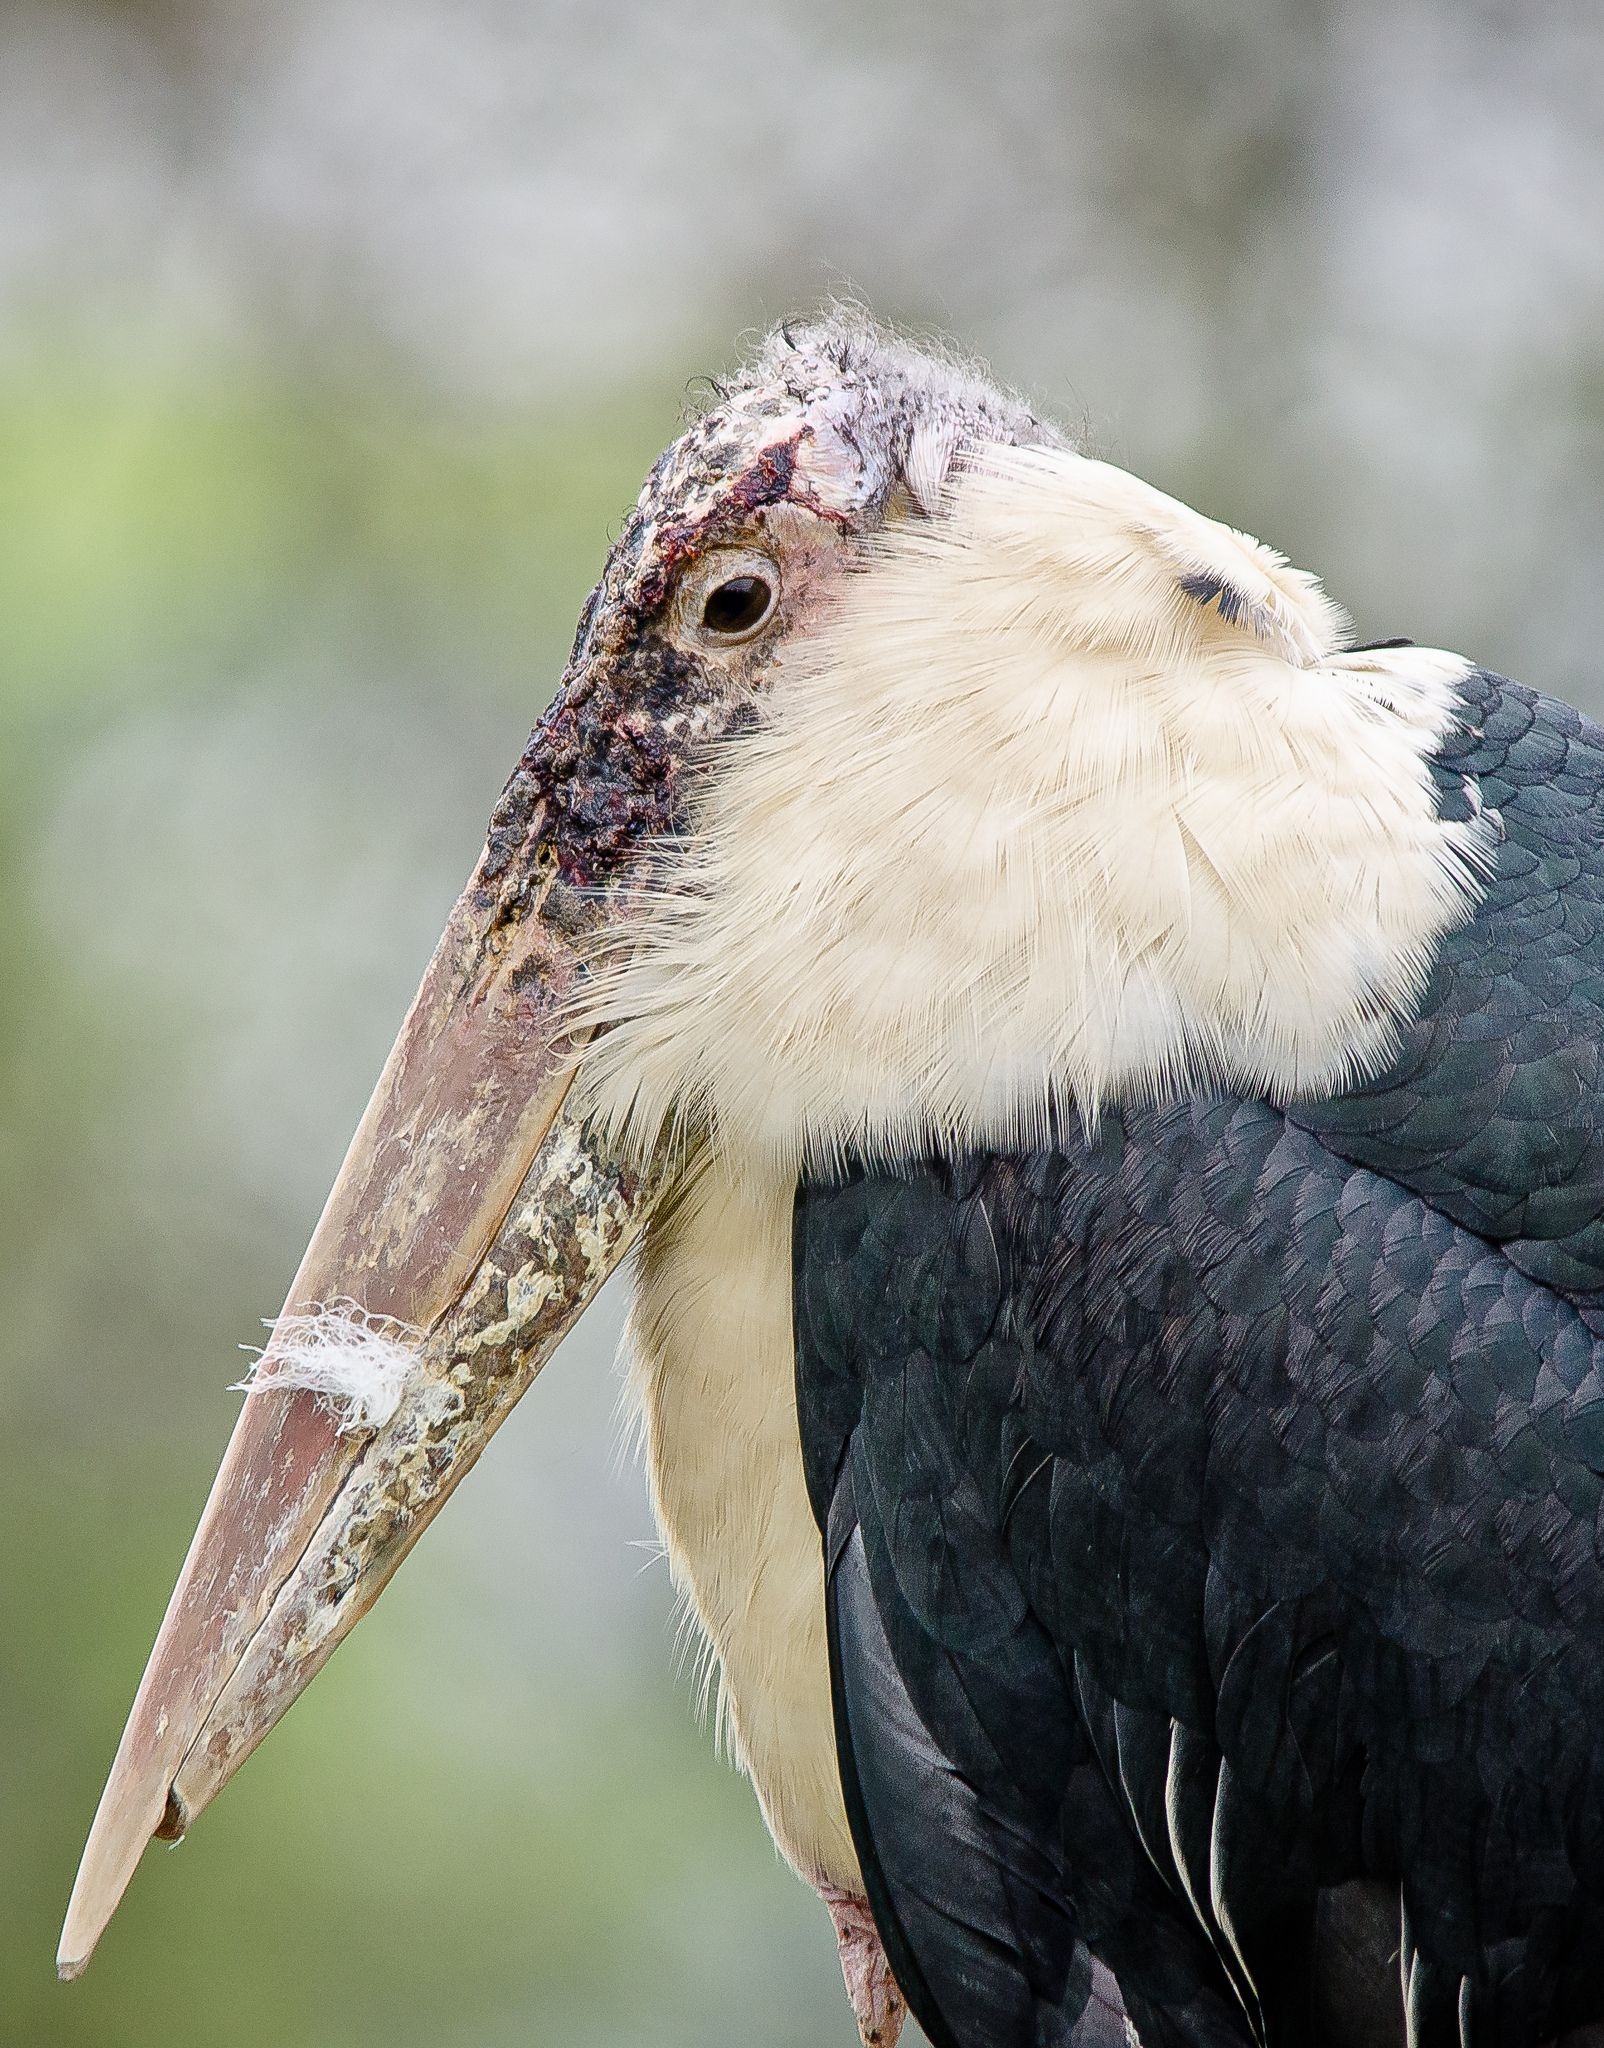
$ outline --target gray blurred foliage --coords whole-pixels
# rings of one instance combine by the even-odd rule
[[[1592,0],[1544,7],[1451,0],[951,0],[678,0],[37,0],[0,6],[0,1234],[6,1265],[0,1338],[0,2040],[106,2048],[415,2048],[848,2043],[851,2031],[821,1910],[776,1862],[748,1796],[698,1731],[640,1483],[618,1445],[615,1302],[603,1301],[357,1637],[179,1852],[153,1852],[86,1980],[57,1989],[49,1963],[74,1861],[132,1688],[234,1410],[235,1351],[276,1304],[496,793],[560,666],[574,613],[647,463],[740,336],[838,289],[962,338],[1108,453],[1319,568],[1365,632],[1443,641],[1597,709],[1604,614],[1604,31]]]

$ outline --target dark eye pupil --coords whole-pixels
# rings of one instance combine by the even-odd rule
[[[772,602],[772,589],[767,581],[757,575],[740,575],[730,579],[715,588],[706,599],[702,622],[709,631],[722,634],[742,633],[756,626],[766,614]]]

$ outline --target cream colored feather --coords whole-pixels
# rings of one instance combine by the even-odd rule
[[[1039,1141],[1054,1110],[1168,1095],[1216,1082],[1280,1099],[1345,1083],[1384,1061],[1440,937],[1473,903],[1491,844],[1485,825],[1440,820],[1425,760],[1445,723],[1462,659],[1423,649],[1343,654],[1341,617],[1315,584],[1262,545],[1205,519],[1117,469],[1061,450],[987,448],[950,488],[941,516],[892,529],[825,624],[779,661],[758,728],[726,743],[710,763],[695,830],[624,959],[599,973],[592,1013],[614,1027],[586,1054],[581,1083],[617,1136],[646,1147],[666,1124],[712,1132],[716,1147],[796,1167],[856,1147],[883,1157],[926,1145]]]
[[[772,1835],[792,1864],[812,1882],[862,1892],[839,1786],[831,1713],[819,1540],[803,1480],[795,1399],[791,1305],[792,1181],[770,1172],[749,1176],[704,1157],[689,1170],[675,1200],[652,1221],[641,1249],[629,1335],[632,1392],[640,1405],[655,1514],[677,1585],[717,1659],[720,1731],[757,1790]]]

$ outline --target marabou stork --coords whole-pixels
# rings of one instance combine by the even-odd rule
[[[181,1833],[366,1609],[610,1269],[634,1247],[633,1351],[656,1511],[678,1581],[718,1658],[726,1718],[777,1843],[830,1905],[864,2041],[894,2039],[904,1995],[939,2048],[1201,2044],[1534,2048],[1604,2020],[1604,732],[1559,702],[1406,641],[1356,648],[1318,585],[1267,548],[1083,454],[972,369],[834,315],[777,333],[654,467],[581,617],[570,664],[509,783],[296,1277],[220,1471],[125,1732],[69,1907],[60,1966],[79,1972],[150,1836]]]

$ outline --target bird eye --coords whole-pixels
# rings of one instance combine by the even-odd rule
[[[716,586],[707,596],[702,613],[702,627],[720,639],[733,640],[749,637],[766,621],[775,606],[775,591],[772,583],[761,575],[745,573],[730,578]]]

